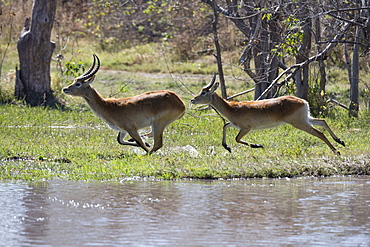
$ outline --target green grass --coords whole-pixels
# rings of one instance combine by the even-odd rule
[[[116,132],[110,129],[94,115],[82,99],[69,97],[61,93],[61,88],[69,84],[73,78],[61,78],[53,71],[53,86],[58,95],[66,104],[66,110],[62,110],[37,107],[33,108],[25,106],[21,103],[0,105],[0,179],[11,179],[32,180],[56,178],[87,180],[120,180],[127,177],[153,177],[162,179],[199,178],[213,179],[218,178],[275,177],[350,175],[370,175],[370,132],[370,113],[362,110],[358,119],[350,118],[345,110],[339,107],[330,108],[329,116],[326,120],[335,133],[346,143],[346,147],[339,146],[323,131],[343,155],[337,156],[319,139],[288,126],[283,126],[274,129],[251,132],[242,139],[249,142],[262,144],[265,149],[254,149],[238,144],[234,140],[238,130],[230,128],[228,132],[228,143],[232,149],[232,153],[228,153],[221,145],[223,122],[213,110],[199,111],[196,106],[190,106],[189,102],[193,94],[198,92],[202,86],[209,82],[211,75],[216,69],[212,55],[204,61],[191,61],[187,63],[180,63],[165,56],[171,51],[163,51],[163,47],[154,47],[145,45],[112,54],[105,52],[97,52],[103,65],[93,85],[104,97],[121,97],[130,96],[152,90],[165,89],[177,92],[185,101],[187,108],[186,114],[167,128],[164,135],[164,146],[154,154],[147,157],[140,148],[121,146],[116,141]],[[245,82],[246,74],[242,75],[243,81],[233,76],[241,74],[235,68],[224,66],[229,96],[254,86]],[[3,66],[3,75],[0,85],[0,97],[11,98],[14,81],[14,71],[7,71],[14,66],[12,62]],[[345,96],[348,90],[338,79],[328,83],[328,93],[336,93],[339,98]],[[96,53],[87,45],[76,59],[81,60],[88,66],[92,63],[91,53]],[[253,93],[236,98],[238,100],[249,100],[253,97]],[[0,103],[8,101],[0,98]],[[147,72],[163,72],[153,74]]]
[[[254,149],[238,144],[234,140],[237,131],[231,128],[228,134],[228,143],[234,152],[228,153],[221,145],[223,121],[210,111],[199,111],[188,109],[184,117],[170,125],[165,132],[165,146],[152,156],[147,156],[138,148],[121,146],[116,141],[116,132],[110,129],[90,111],[69,110],[65,111],[41,108],[33,108],[15,105],[0,105],[1,136],[0,159],[0,179],[19,179],[26,180],[45,179],[57,177],[69,179],[90,180],[118,180],[128,177],[152,177],[164,179],[193,178],[225,178],[307,176],[354,175],[370,174],[368,114],[356,119],[350,119],[344,114],[338,113],[336,119],[328,119],[329,124],[341,139],[346,142],[347,147],[338,147],[343,156],[334,155],[323,142],[289,126],[283,126],[275,129],[252,132],[244,138],[248,141],[263,144],[265,149]]]
[[[80,61],[89,66],[92,62],[92,54],[96,53],[101,60],[103,68],[108,68],[112,70],[117,70],[135,72],[158,73],[169,73],[192,74],[211,74],[217,71],[216,60],[213,55],[202,56],[197,59],[185,61],[180,60],[174,53],[173,49],[169,43],[149,43],[121,50],[114,53],[106,51],[98,51],[90,45],[81,46],[79,53],[76,53],[74,57],[74,61]],[[245,73],[239,70],[226,65],[231,64],[237,64],[238,55],[232,52],[224,56],[224,69],[226,74],[234,73],[240,76]],[[65,60],[68,61],[73,57],[67,53]]]

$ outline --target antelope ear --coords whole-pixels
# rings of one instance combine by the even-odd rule
[[[95,75],[91,77],[84,81],[84,84],[89,84],[93,82],[95,78]]]
[[[219,82],[218,82],[214,83],[214,84],[211,89],[211,92],[217,91],[216,90],[219,86]]]

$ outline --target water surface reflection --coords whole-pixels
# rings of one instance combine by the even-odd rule
[[[85,245],[180,246],[233,246],[282,244],[293,245],[319,245],[370,246],[370,177],[342,177],[321,179],[311,178],[271,180],[219,181],[126,181],[121,183],[109,182],[86,182],[59,180],[29,183],[15,182],[0,182],[0,225],[0,236],[4,245],[8,246],[27,245]]]

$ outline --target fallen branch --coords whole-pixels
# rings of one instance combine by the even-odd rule
[[[350,110],[348,109],[350,108],[345,105],[333,99],[329,98],[327,101],[327,103],[333,103],[342,107],[346,109],[346,110]]]

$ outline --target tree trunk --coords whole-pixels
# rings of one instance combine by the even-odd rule
[[[359,74],[360,66],[359,61],[360,45],[363,37],[363,33],[365,33],[365,39],[368,31],[368,20],[369,12],[365,8],[369,6],[370,2],[365,0],[362,0],[361,3],[362,10],[360,11],[360,15],[365,22],[365,26],[361,27],[362,26],[356,26],[356,31],[355,42],[353,50],[352,61],[352,68],[350,80],[350,98],[349,113],[351,116],[358,117],[359,107]]]
[[[351,116],[358,117],[359,105],[359,90],[358,86],[359,78],[359,51],[360,45],[357,43],[354,44],[352,59],[352,73],[350,79],[350,98],[349,113]],[[356,28],[356,33],[355,42],[360,42],[362,29],[358,26]]]
[[[215,0],[213,0],[212,5],[214,13],[214,19],[212,23],[213,30],[214,36],[214,41],[216,49],[216,56],[218,69],[220,82],[220,86],[223,100],[224,99],[227,99],[227,95],[225,81],[223,71],[222,61],[221,52],[221,48],[219,42],[217,29],[218,21],[218,12],[217,12]]]
[[[270,62],[268,73],[268,77],[269,87],[273,81],[278,77],[279,73],[279,60],[275,52],[270,52],[280,43],[279,34],[279,28],[280,22],[276,19],[269,21],[269,30],[270,34],[269,49],[268,49],[270,53]],[[267,97],[268,98],[274,97],[277,88],[273,87],[270,93]]]
[[[311,47],[311,37],[312,21],[309,16],[309,11],[307,5],[308,3],[304,0],[300,2],[301,11],[300,18],[303,22],[302,29],[304,33],[304,37],[296,58],[296,62],[297,64],[301,63],[305,61],[309,58],[309,54]],[[304,99],[308,100],[308,91],[309,87],[308,83],[309,71],[309,64],[302,66],[301,70],[296,73],[295,79],[297,90],[297,96]]]
[[[323,101],[325,97],[326,89],[326,84],[327,80],[326,75],[325,63],[323,59],[321,59],[318,61],[319,69],[319,82],[320,80],[319,87],[320,88],[319,97],[320,97],[322,101],[320,104],[322,104]],[[317,51],[319,55],[322,51],[321,45],[319,43],[321,40],[321,28],[320,17],[316,17],[315,20],[315,29],[316,35]]]
[[[255,93],[254,98],[255,100],[267,89],[269,85],[268,76],[268,67],[269,65],[267,61],[268,48],[269,44],[269,40],[267,28],[267,22],[264,18],[262,21],[261,19],[261,25],[260,40],[256,46],[256,49],[254,49],[254,58],[255,68],[257,68],[255,73],[256,73],[258,79],[258,83],[255,84]],[[260,99],[269,98],[269,94],[265,96],[261,96],[263,97]],[[261,18],[260,16],[257,17]]]
[[[26,103],[32,106],[43,105],[55,105],[56,101],[52,93],[50,79],[50,66],[52,54],[55,47],[55,43],[50,41],[51,32],[52,30],[57,3],[57,0],[50,0],[46,1],[42,0],[34,0],[32,15],[32,19],[27,18],[25,22],[24,27],[20,35],[17,46],[20,65],[20,69],[16,72],[15,96],[19,99],[25,99]]]

